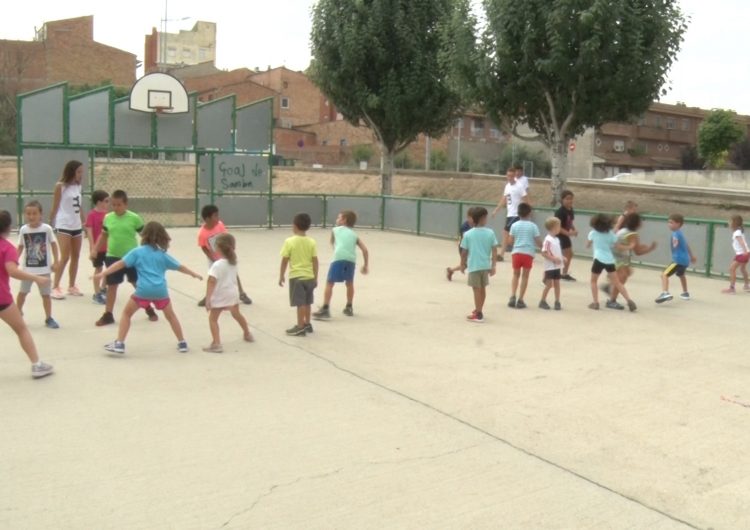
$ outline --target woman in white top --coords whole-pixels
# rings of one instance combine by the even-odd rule
[[[60,260],[55,275],[51,297],[57,299],[65,299],[65,294],[60,287],[61,280],[66,266],[70,261],[68,294],[74,296],[83,296],[75,284],[83,235],[84,214],[81,206],[82,202],[82,188],[81,184],[84,173],[84,166],[80,161],[71,160],[65,165],[61,178],[56,184],[54,189],[53,202],[49,222],[56,230],[57,238],[60,249]]]

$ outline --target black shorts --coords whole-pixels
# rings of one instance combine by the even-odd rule
[[[561,278],[561,269],[553,269],[551,270],[545,270],[544,273],[544,280],[560,280]]]
[[[683,265],[681,265],[674,263],[669,264],[662,273],[668,277],[674,275],[681,277],[685,274],[687,267]]]
[[[512,225],[520,219],[521,218],[517,216],[513,216],[511,217],[507,217],[504,229],[505,232],[510,232],[510,229]]]
[[[603,263],[598,260],[594,259],[592,264],[591,271],[594,274],[599,274],[603,271],[606,270],[607,273],[612,273],[616,271],[616,267],[614,263],[607,264]]]
[[[10,307],[13,304],[0,304],[0,312],[1,312]]]
[[[572,247],[572,242],[569,236],[561,234],[558,234],[558,238],[560,245],[561,249],[567,249]]]
[[[128,281],[134,285],[137,281],[137,273],[134,267],[126,267],[125,268],[106,276],[106,285],[117,285],[121,284],[126,276]],[[121,258],[106,256],[104,263],[107,267],[115,263]]]
[[[98,252],[95,258],[91,259],[92,265],[93,263],[94,268],[98,268],[104,266],[105,262],[106,254],[106,252]]]
[[[59,228],[54,231],[58,234],[63,234],[68,236],[72,238],[81,237],[82,237],[83,231],[82,229],[59,229]]]

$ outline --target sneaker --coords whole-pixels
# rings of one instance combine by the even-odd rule
[[[35,379],[41,378],[50,375],[55,371],[52,365],[39,361],[38,363],[32,364],[31,370],[32,376]]]
[[[125,346],[124,342],[116,340],[110,343],[109,343],[104,346],[105,350],[112,353],[125,354]]]
[[[515,296],[511,296],[509,299],[508,303],[508,307],[515,308],[516,306],[516,298]]]
[[[306,335],[306,331],[304,326],[301,327],[296,325],[286,330],[286,334],[292,336],[304,336]]]
[[[206,303],[206,298],[204,297],[197,303],[198,307],[205,307]]]
[[[555,301],[554,306],[554,310],[560,310],[562,309],[561,305],[559,301]]]
[[[150,307],[146,308],[146,313],[148,317],[148,320],[153,322],[158,321],[159,317],[158,316],[153,308],[154,307],[148,306]]]
[[[590,309],[595,310],[599,310],[600,308],[600,304],[597,302],[593,302],[588,305],[589,310]]]
[[[244,304],[248,305],[252,304],[252,300],[251,299],[246,293],[242,292],[239,297],[240,301]]]
[[[58,300],[63,300],[66,298],[61,288],[57,287],[52,289],[51,294],[50,293],[51,298]]]
[[[561,277],[562,280],[574,282],[577,281],[576,279],[569,274],[563,274]]]
[[[325,308],[322,308],[317,311],[313,312],[312,317],[317,320],[324,320],[329,319],[331,318],[330,311],[328,307],[323,307]]]
[[[249,332],[243,335],[243,340],[247,342],[254,342],[255,340],[253,335],[251,335],[253,334]]]
[[[106,297],[100,292],[97,293],[93,295],[92,296],[92,301],[97,304],[104,305],[106,305]]]
[[[59,325],[55,320],[54,318],[50,317],[45,320],[45,325],[47,328],[54,329],[59,329]]]
[[[353,309],[351,305],[347,305],[342,312],[343,312],[344,315],[349,316],[353,316]]]
[[[680,298],[687,301],[691,300],[691,296],[690,296],[689,292],[684,292],[680,294]]]
[[[202,348],[202,351],[210,353],[223,353],[223,348],[221,344],[215,344],[213,343],[208,346]]]
[[[673,297],[670,293],[665,291],[660,294],[655,300],[656,303],[662,303],[666,301],[669,301],[673,299]]]
[[[611,284],[607,283],[600,286],[600,290],[605,293],[605,294],[610,295],[611,288]]]
[[[723,288],[721,292],[725,294],[736,294],[736,292],[735,287],[731,286],[728,288],[724,289]]]
[[[518,309],[522,309],[527,307],[525,303],[522,299],[520,299],[516,302],[516,306],[514,306]]]
[[[484,322],[483,315],[482,313],[478,313],[477,311],[472,311],[472,313],[466,317],[467,320],[471,322],[478,323],[482,323]]]
[[[313,333],[314,331],[312,326],[311,323],[307,323],[304,327],[306,333]]]
[[[446,277],[448,281],[452,281],[453,271],[449,266],[447,269],[446,267]]]
[[[743,288],[744,291],[746,292],[750,292],[750,284],[745,284]]]
[[[630,312],[633,312],[637,310],[637,307],[634,301],[630,300],[627,301],[628,308]]]
[[[541,302],[540,300],[538,307],[541,309],[550,310],[551,308],[548,303],[544,300],[542,300]]]
[[[98,326],[103,326],[111,324],[114,324],[115,322],[114,318],[111,312],[107,312],[105,311],[98,321],[96,321],[95,325]]]
[[[615,301],[611,300],[607,300],[606,304],[605,304],[607,308],[619,310],[624,310],[624,306]]]
[[[188,346],[186,341],[183,340],[178,342],[177,347],[178,351],[181,353],[186,353],[189,351]]]
[[[78,297],[83,296],[83,295],[77,286],[76,287],[75,285],[68,288],[68,295],[72,296],[76,296]]]

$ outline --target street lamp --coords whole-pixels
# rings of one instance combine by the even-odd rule
[[[188,20],[193,17],[185,17],[169,19],[168,16],[168,0],[165,0],[165,6],[164,17],[165,18],[161,19],[162,25],[162,33],[163,37],[162,46],[162,65],[164,69],[166,69],[168,54],[167,42],[168,36],[168,22],[177,22],[181,21]]]

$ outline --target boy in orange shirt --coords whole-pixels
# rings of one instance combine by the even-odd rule
[[[198,245],[209,260],[209,265],[222,257],[218,252],[215,243],[216,239],[219,234],[228,232],[225,225],[219,218],[219,210],[217,206],[213,205],[205,205],[201,211],[201,216],[204,222],[198,233]],[[244,291],[238,275],[237,280],[240,296],[240,301],[246,304],[252,304],[252,300]],[[205,296],[197,305],[201,307],[205,307]]]

